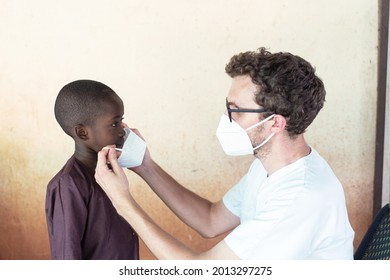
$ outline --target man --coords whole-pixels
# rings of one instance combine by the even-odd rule
[[[96,176],[97,181],[107,193],[117,210],[132,226],[158,259],[352,259],[354,233],[349,223],[343,189],[340,183],[326,162],[304,139],[304,133],[323,106],[325,99],[325,90],[322,82],[315,74],[314,68],[305,60],[289,53],[271,53],[262,48],[255,52],[246,52],[233,56],[226,67],[226,72],[233,79],[226,101],[227,109],[217,129],[217,136],[225,152],[230,155],[254,154],[255,159],[248,172],[237,185],[230,189],[220,201],[213,203],[184,188],[154,162],[147,151],[141,166],[131,169],[147,182],[153,190],[181,220],[196,230],[203,236],[209,238],[231,231],[222,241],[206,252],[196,253],[165,232],[149,218],[134,200],[128,191],[128,182],[122,169],[118,166],[114,148],[103,149],[99,154]],[[113,166],[110,170],[107,161]]]

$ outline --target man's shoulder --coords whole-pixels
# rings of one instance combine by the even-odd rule
[[[308,159],[306,165],[307,170],[308,168],[307,175],[313,179],[316,179],[316,181],[329,182],[329,181],[334,183],[339,182],[336,176],[336,175],[328,163],[325,158],[322,157],[316,150],[312,149],[312,151]]]

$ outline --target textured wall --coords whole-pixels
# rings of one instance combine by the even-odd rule
[[[151,1],[73,1],[39,1],[1,0],[0,19],[0,114],[1,135],[0,141],[0,259],[49,259],[49,251],[44,212],[44,201],[47,182],[62,166],[72,153],[73,143],[60,129],[54,118],[53,106],[56,95],[63,85],[75,79],[88,78],[102,81],[112,87],[125,102],[125,120],[130,126],[138,127],[146,139],[153,157],[182,184],[204,196],[216,200],[246,172],[252,158],[231,158],[224,155],[215,136],[215,130],[224,108],[224,101],[230,82],[224,72],[224,66],[233,54],[262,46],[269,47],[271,51],[289,51],[305,58],[313,64],[324,81],[328,92],[326,106],[306,134],[309,141],[328,161],[344,185],[351,221],[356,233],[355,245],[359,242],[371,219],[373,180],[377,68],[377,44],[378,12],[377,1],[296,0],[248,1],[221,0],[211,1]],[[204,241],[195,233],[180,223],[142,182],[129,172],[134,195],[147,212],[165,229],[196,250],[207,249],[218,240]],[[142,258],[153,258],[143,246]]]

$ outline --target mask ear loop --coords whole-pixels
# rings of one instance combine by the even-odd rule
[[[259,148],[266,144],[275,134],[274,132],[272,133],[261,143],[257,146],[253,148],[253,152],[254,151]],[[269,120],[275,116],[275,114],[273,114],[271,115],[260,122],[259,123],[252,126],[246,129],[246,131],[247,131]]]
[[[269,120],[275,116],[275,114],[273,114],[271,115],[258,123],[249,127],[250,128],[244,129],[247,131],[260,125]]]
[[[265,139],[262,143],[257,146],[253,148],[253,152],[254,151],[259,148],[266,144],[275,134],[274,132],[270,134],[270,136]]]

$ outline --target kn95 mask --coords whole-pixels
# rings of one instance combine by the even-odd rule
[[[261,143],[255,147],[253,147],[251,141],[247,132],[252,129],[260,125],[273,118],[275,114],[273,114],[263,120],[252,126],[246,129],[244,129],[237,123],[234,120],[230,121],[227,115],[223,114],[222,116],[216,132],[217,137],[224,151],[228,155],[234,156],[249,155],[253,155],[254,151],[259,148],[265,144],[273,137],[274,133],[272,133]]]
[[[125,132],[125,140],[124,144],[122,148],[116,148],[116,150],[122,152],[118,158],[118,162],[121,167],[127,168],[136,167],[142,164],[146,148],[146,144],[137,134],[133,132],[129,127],[124,128]]]

